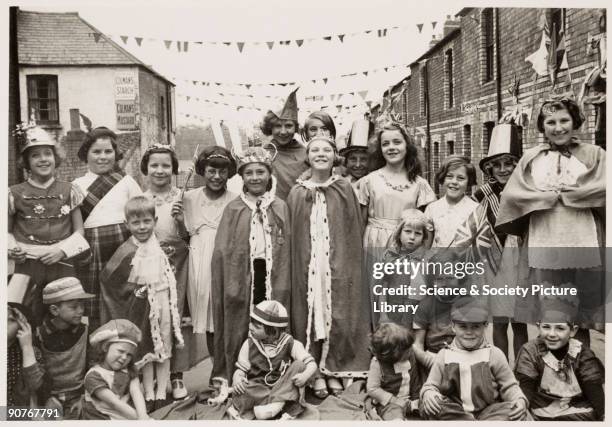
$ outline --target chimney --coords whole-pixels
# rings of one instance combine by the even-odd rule
[[[70,129],[67,133],[67,136],[71,139],[79,140],[84,136],[85,132],[81,129],[80,124],[80,118],[79,109],[69,109],[70,117]]]
[[[453,20],[451,19],[451,15],[447,15],[447,18],[444,24],[443,31],[443,37],[445,37],[452,31],[460,27],[460,23],[459,20]]]
[[[431,39],[429,44],[429,48],[432,48],[438,43],[439,39],[435,36],[437,35],[432,35],[432,39]]]

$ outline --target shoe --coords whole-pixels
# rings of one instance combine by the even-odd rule
[[[334,378],[328,378],[327,381],[327,385],[330,391],[330,392],[333,396],[337,396],[342,393],[343,389],[342,385],[338,379]]]
[[[316,378],[313,385],[312,389],[315,396],[320,399],[325,399],[329,394],[327,389],[327,385],[324,378]]]
[[[286,402],[273,402],[268,404],[255,406],[253,407],[253,411],[256,419],[261,420],[268,420],[273,418],[279,414],[282,410]]]
[[[171,381],[172,387],[172,397],[176,400],[184,399],[188,395],[188,391],[187,390],[182,379],[176,378]]]

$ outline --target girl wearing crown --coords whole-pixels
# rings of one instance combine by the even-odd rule
[[[313,386],[318,397],[326,397],[328,388],[336,395],[343,389],[340,379],[365,378],[369,365],[368,340],[369,324],[368,290],[362,285],[362,264],[361,221],[360,207],[353,189],[348,181],[337,175],[332,174],[332,168],[340,163],[334,141],[327,136],[316,136],[309,140],[307,148],[310,179],[299,179],[291,191],[287,200],[291,216],[291,233],[292,237],[291,260],[292,265],[291,320],[292,334],[312,353],[319,368],[319,374]]]
[[[91,260],[79,269],[79,277],[87,291],[96,295],[86,308],[90,329],[95,330],[99,325],[101,316],[108,318],[108,313],[102,313],[105,307],[99,305],[100,283],[100,272],[115,252],[130,236],[125,223],[124,206],[129,199],[143,193],[139,185],[132,177],[120,169],[119,163],[123,157],[117,146],[117,134],[105,127],[98,127],[89,131],[77,154],[81,161],[87,163],[88,171],[84,176],[77,178],[73,181],[86,195],[80,207],[84,223],[85,237],[91,248]]]
[[[367,222],[363,242],[366,255],[366,265],[370,273],[373,262],[381,261],[388,241],[400,220],[401,214],[405,209],[423,208],[428,204],[436,200],[436,196],[426,180],[421,177],[421,166],[416,147],[401,124],[394,122],[390,122],[383,125],[381,130],[377,134],[371,160],[374,171],[362,178],[359,182],[358,198],[362,206],[362,213]],[[373,324],[377,324],[377,318],[372,318]],[[375,296],[371,294],[371,302],[375,301]],[[371,282],[370,289],[375,285]]]
[[[44,311],[42,303],[42,288],[48,283],[59,278],[76,275],[73,264],[69,259],[87,250],[89,246],[83,236],[83,221],[78,206],[83,202],[84,194],[79,187],[71,183],[59,181],[55,177],[56,168],[60,165],[63,153],[52,137],[44,129],[34,125],[27,125],[18,127],[17,136],[21,142],[19,162],[30,173],[27,181],[10,187],[8,193],[8,229],[9,233],[8,250],[9,260],[16,262],[15,273],[22,273],[30,276],[30,289],[34,289],[34,294],[24,298],[32,301],[31,309],[35,325],[40,324]]]
[[[215,386],[221,386],[221,393],[232,377],[240,349],[248,334],[250,309],[261,301],[275,299],[288,308],[290,295],[289,216],[287,205],[276,196],[276,180],[272,174],[273,154],[262,147],[254,147],[235,157],[244,185],[243,192],[226,206],[223,212],[216,237],[211,266],[212,274],[212,292],[214,335],[214,359],[211,380]]]
[[[606,192],[605,187],[605,151],[596,145],[579,142],[574,135],[585,119],[575,101],[568,98],[546,100],[543,104],[537,118],[537,129],[544,134],[544,142],[525,152],[505,186],[501,199],[495,230],[510,234],[523,236],[526,256],[522,258],[521,270],[527,272],[528,278],[519,279],[524,283],[557,286],[568,283],[577,288],[580,301],[577,323],[580,327],[576,337],[586,345],[590,342],[588,328],[603,328],[603,315],[604,293],[602,266]],[[536,319],[538,302],[532,294],[531,298],[519,298],[515,305],[515,319],[532,324]]]

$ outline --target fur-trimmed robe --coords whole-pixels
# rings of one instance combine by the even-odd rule
[[[315,360],[323,374],[341,377],[365,377],[368,371],[371,357],[368,350],[370,326],[370,317],[369,294],[362,273],[362,225],[359,203],[349,180],[339,179],[325,187],[315,190],[310,190],[300,184],[295,185],[291,191],[287,200],[291,215],[292,257],[291,325],[292,335],[303,344],[308,341],[306,335],[309,311],[307,299],[308,293],[308,275],[311,256],[310,216],[313,206],[314,196],[313,191],[323,191],[327,207],[327,218],[329,226],[329,232],[331,279],[331,316],[332,320],[329,341],[329,351],[325,360]]]
[[[214,358],[211,379],[220,378],[231,381],[240,349],[247,337],[251,306],[251,281],[250,238],[251,210],[240,197],[227,204],[217,231],[211,268],[212,278],[211,300],[213,304],[214,340]],[[290,239],[289,216],[287,205],[276,197],[266,212],[271,226],[272,252],[271,297],[289,309],[290,281]]]

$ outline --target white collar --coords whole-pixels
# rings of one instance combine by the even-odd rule
[[[35,182],[31,177],[29,178],[28,179],[28,183],[33,186],[40,189],[46,189],[50,187],[55,181],[55,177],[51,177],[48,181],[43,184],[42,184]]]

